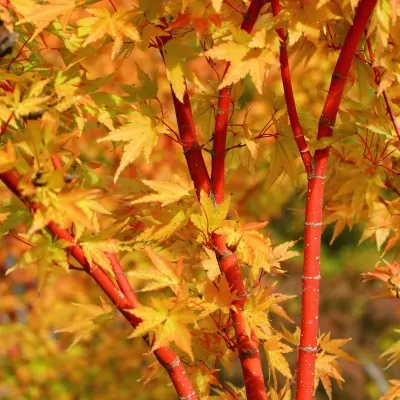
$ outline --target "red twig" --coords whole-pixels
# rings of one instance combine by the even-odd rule
[[[296,400],[311,400],[314,396],[315,363],[317,351],[317,345],[319,305],[320,256],[324,183],[330,147],[325,148],[316,150],[315,154],[311,161],[311,171],[308,175],[308,188],[305,214],[304,249],[302,311],[301,326],[301,335],[297,368],[298,374],[296,396]],[[357,8],[353,24],[348,32],[333,73],[326,101],[319,121],[318,140],[332,136],[332,132],[347,78],[355,52],[364,29],[376,3],[376,0],[361,0]]]
[[[212,191],[216,204],[221,204],[224,198],[225,176],[225,153],[227,130],[229,118],[229,111],[231,99],[231,86],[220,89],[217,110],[215,120],[214,138],[212,156],[212,166],[211,179]],[[250,33],[256,21],[260,11],[266,2],[265,0],[252,0],[252,1],[242,23],[241,28],[247,32]],[[222,79],[225,77],[230,67],[230,62],[226,66]]]
[[[131,285],[128,280],[119,260],[114,253],[108,252],[106,254],[109,260],[114,273],[119,288],[127,300],[129,304],[129,308],[134,308],[138,307],[139,303]],[[53,156],[51,159],[54,169],[58,169],[62,168],[62,161],[57,157]]]
[[[229,1],[231,0],[224,0],[222,1],[226,4],[231,8],[237,12],[242,15],[245,13],[242,11],[233,4]]]
[[[387,112],[392,123],[398,138],[400,141],[400,127],[395,116],[394,115],[385,91],[382,92],[382,93],[386,107]],[[375,59],[370,39],[366,36],[366,41],[369,54],[374,73],[375,77],[375,81],[377,85],[379,85],[381,78],[378,68],[374,65],[374,59]]]
[[[14,112],[12,112],[1,128],[0,135],[1,136],[6,132],[7,128],[9,125],[11,121],[14,117]]]
[[[295,140],[307,173],[311,173],[312,169],[312,157],[303,133],[296,107],[293,91],[289,66],[289,63],[285,32],[283,28],[278,28],[277,32],[281,42],[280,45],[280,60],[281,74],[286,104],[291,127],[294,135]],[[279,0],[271,0],[272,11],[275,18],[280,12],[280,5]]]
[[[134,316],[129,310],[138,304],[135,294],[131,291],[131,298],[127,297],[115,284],[101,267],[96,264],[90,265],[84,254],[82,248],[74,242],[74,237],[64,229],[60,228],[53,220],[46,226],[56,239],[63,239],[71,244],[66,249],[69,254],[74,257],[87,273],[91,275],[107,296],[111,301],[124,316],[134,329],[140,323],[140,319]],[[179,396],[188,400],[197,400],[197,396],[189,380],[178,356],[169,347],[163,347],[154,352],[159,361],[167,371]],[[0,179],[33,213],[39,209],[39,205],[32,202],[24,196],[18,187],[19,179],[13,172],[9,171],[0,174]],[[111,257],[110,261],[118,271],[120,265],[116,257]],[[57,160],[53,158],[53,163],[57,164]]]

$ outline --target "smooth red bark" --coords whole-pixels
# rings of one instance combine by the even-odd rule
[[[229,120],[229,112],[231,100],[231,86],[220,89],[215,121],[215,125],[213,138],[211,182],[213,197],[217,205],[222,203],[224,199],[225,175],[225,166],[226,144],[227,129]],[[244,17],[241,27],[244,31],[250,33],[257,20],[259,13],[266,2],[265,0],[252,0],[248,10]],[[227,63],[223,76],[224,77],[228,71],[231,63]]]
[[[202,153],[202,148],[199,143],[197,136],[189,96],[187,92],[184,93],[183,104],[179,101],[171,86],[171,91],[173,99],[180,138],[182,145],[188,168],[198,196],[199,198],[201,190],[204,190],[207,194],[210,193],[211,183]]]
[[[124,281],[124,285],[129,285],[129,291],[127,286],[123,286],[129,294],[129,298],[120,290],[101,267],[96,264],[91,266],[86,258],[82,249],[79,245],[74,242],[74,237],[64,229],[60,228],[53,220],[46,225],[49,230],[56,238],[65,240],[72,244],[66,248],[67,252],[77,260],[89,275],[91,275],[107,296],[116,307],[124,316],[134,329],[142,321],[133,315],[129,310],[138,306],[138,301],[127,279]],[[197,396],[189,380],[178,356],[169,347],[164,347],[154,351],[156,357],[166,370],[170,377],[177,393],[182,399],[189,400],[197,400]],[[19,178],[13,172],[9,171],[0,174],[0,179],[33,213],[41,206],[32,202],[24,196],[18,187],[19,183]],[[119,261],[114,254],[108,254],[111,263],[114,267],[114,271],[119,270],[123,272]],[[53,160],[57,166],[59,166],[58,162]]]
[[[211,236],[213,245],[216,249],[216,253],[221,271],[225,276],[230,286],[232,292],[238,298],[231,303],[236,307],[236,311],[231,310],[230,314],[232,319],[244,380],[247,398],[250,400],[268,400],[265,386],[261,361],[259,350],[259,343],[257,338],[252,331],[249,337],[245,328],[245,321],[243,313],[244,307],[247,300],[247,292],[244,285],[236,255],[226,246],[226,242],[224,237],[215,233]]]
[[[308,188],[306,204],[304,238],[304,256],[302,286],[303,286],[301,327],[301,334],[297,367],[298,372],[296,395],[296,400],[311,400],[314,396],[314,383],[316,355],[318,350],[317,344],[319,309],[320,254],[321,243],[324,182],[329,154],[329,147],[317,150],[311,162],[311,170],[308,174]],[[349,30],[332,76],[331,82],[323,110],[319,121],[318,140],[332,136],[332,129],[334,125],[345,86],[346,80],[352,61],[363,31],[374,8],[377,0],[361,0],[357,8],[353,24]]]
[[[171,88],[180,138],[184,151],[188,168],[196,190],[198,198],[202,189],[214,200],[216,206],[222,202],[224,198],[225,169],[224,165],[227,127],[230,99],[230,88],[225,88],[220,91],[217,111],[212,162],[212,177],[210,181],[196,133],[189,97],[186,91],[182,103],[178,100]],[[268,400],[263,376],[257,338],[252,332],[249,338],[246,332],[243,311],[243,305],[246,300],[244,285],[236,257],[227,247],[224,238],[218,235],[214,235],[212,240],[218,258],[221,271],[226,277],[233,292],[244,294],[239,303],[238,313],[231,313],[233,322],[247,396],[248,400]],[[248,11],[245,15],[241,28],[250,32],[256,21],[261,8],[265,4],[265,0],[252,0]],[[228,252],[229,256],[220,256]],[[228,63],[225,72],[229,69]]]
[[[280,45],[280,62],[281,74],[285,98],[290,123],[298,149],[307,173],[310,173],[312,168],[312,157],[303,133],[300,121],[298,116],[293,91],[289,66],[289,62],[285,30],[282,28],[278,28],[277,32],[281,42]],[[280,11],[280,4],[279,0],[271,0],[272,11],[274,16],[278,15]]]

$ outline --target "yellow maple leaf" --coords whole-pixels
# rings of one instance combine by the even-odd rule
[[[170,209],[164,209],[162,214],[156,219],[153,217],[143,218],[140,220],[146,224],[152,224],[148,227],[132,240],[133,245],[138,248],[143,248],[143,246],[154,244],[160,244],[168,239],[187,224],[192,208],[186,209],[174,207]]]
[[[202,191],[200,197],[201,214],[195,214],[190,217],[190,219],[197,228],[202,232],[204,236],[199,236],[199,240],[202,241],[211,233],[221,226],[227,215],[229,210],[231,196],[226,196],[225,200],[218,207],[207,194],[206,192]]]
[[[176,296],[178,292],[180,279],[177,275],[172,267],[166,259],[147,247],[146,252],[153,264],[154,268],[147,266],[136,269],[128,272],[128,276],[150,282],[146,286],[139,290],[145,292],[159,289],[167,287],[171,288]]]
[[[331,339],[331,333],[326,334],[322,334],[319,339],[319,347],[327,353],[331,354],[348,361],[353,362],[359,363],[360,362],[351,356],[346,352],[339,348],[351,341],[351,338],[345,339]]]
[[[246,264],[252,268],[252,274],[253,278],[257,278],[260,268],[262,268],[267,272],[271,272],[270,259],[273,259],[272,247],[270,239],[254,229],[263,228],[266,224],[265,222],[259,223],[241,224],[238,222],[230,221],[226,221],[216,232],[223,234],[226,238],[228,246],[236,248],[235,253],[237,256],[240,263]],[[273,271],[278,273],[278,270]]]
[[[332,387],[331,378],[334,378],[340,386],[344,380],[342,377],[336,360],[338,356],[328,355],[322,352],[317,354],[316,364],[315,369],[315,381],[314,386],[315,390],[316,390],[320,381],[321,381],[326,393],[330,400],[332,400]]]
[[[156,145],[158,137],[158,127],[154,120],[147,116],[143,115],[138,112],[136,112],[129,117],[129,123],[110,132],[108,136],[97,140],[100,142],[109,140],[125,142],[121,161],[114,178],[114,182],[116,182],[120,174],[125,167],[136,160],[136,159],[140,154],[144,155],[146,161],[149,162],[149,157],[154,146]]]
[[[283,243],[273,248],[272,253],[272,254],[269,260],[270,266],[271,268],[280,269],[280,262],[284,261],[293,257],[300,255],[300,253],[296,251],[290,250],[289,249],[294,246],[297,242],[298,241],[290,241]]]
[[[80,304],[74,303],[73,305],[80,308],[82,312],[77,315],[74,321],[70,322],[67,328],[57,330],[56,332],[68,332],[74,334],[74,339],[72,343],[68,348],[72,347],[85,337],[89,336],[105,322],[114,318],[112,307],[101,298],[101,306],[89,304]]]
[[[18,25],[26,23],[33,23],[36,27],[34,34],[30,38],[30,42],[51,23],[61,19],[63,25],[65,26],[69,18],[76,6],[76,2],[73,0],[48,0],[46,3],[42,2],[39,3],[32,0],[12,0],[12,3],[18,12],[24,16],[17,24]]]
[[[135,25],[130,21],[139,13],[134,10],[111,12],[105,8],[91,8],[87,10],[94,16],[80,19],[78,23],[79,28],[78,33],[79,36],[87,36],[83,46],[87,46],[87,45],[105,37],[106,33],[114,39],[114,43],[112,53],[112,59],[114,59],[119,53],[123,44],[123,38],[126,37],[137,43],[140,39],[139,33]]]
[[[203,260],[202,261],[201,263],[203,267],[207,274],[207,276],[210,281],[214,281],[217,277],[221,275],[221,273],[215,252],[207,248],[203,248],[206,253],[208,258]]]
[[[283,295],[276,293],[271,294],[264,290],[257,289],[250,297],[250,294],[244,308],[244,314],[246,326],[246,332],[249,336],[251,331],[254,331],[258,338],[269,339],[274,333],[274,331],[269,320],[269,313],[274,312],[273,308],[277,306],[278,304],[296,296]]]
[[[152,348],[153,351],[161,347],[166,346],[173,342],[181,349],[189,355],[192,360],[194,359],[191,344],[191,335],[187,325],[195,323],[197,316],[194,312],[187,307],[187,299],[181,298],[172,298],[165,300],[161,300],[152,298],[153,307],[141,306],[136,309],[132,310],[133,314],[143,320],[129,337],[130,338],[140,337],[147,333],[154,332],[155,338]]]
[[[106,253],[109,252],[113,253],[117,253],[125,248],[116,240],[111,239],[107,240],[97,241],[96,238],[90,238],[93,240],[79,241],[82,248],[86,258],[92,268],[94,263],[103,268],[107,271],[113,276],[113,269],[111,265],[110,261]]]
[[[273,28],[273,19],[265,16],[263,23],[263,29],[257,31],[252,35],[248,34],[244,31],[238,32],[233,31],[233,40],[218,45],[205,52],[204,55],[215,59],[228,61],[230,66],[221,83],[219,89],[233,84],[238,82],[249,73],[257,90],[261,95],[267,69],[271,64],[271,60],[275,60],[275,54],[278,50],[278,41]]]
[[[264,342],[263,346],[265,351],[269,367],[274,377],[275,382],[276,380],[276,375],[275,370],[277,370],[289,380],[292,376],[291,371],[288,362],[283,354],[293,351],[291,347],[281,342],[282,336],[280,335],[274,335]]]
[[[188,195],[192,187],[182,182],[182,179],[175,175],[172,181],[144,180],[141,181],[153,190],[158,193],[150,194],[146,195],[142,197],[131,202],[131,204],[134,204],[150,202],[160,202],[163,207],[171,203],[179,201],[182,198]]]
[[[206,282],[204,286],[204,291],[203,295],[207,302],[212,303],[218,306],[217,308],[227,313],[236,297],[232,291],[224,275],[220,280],[216,283],[209,281]]]

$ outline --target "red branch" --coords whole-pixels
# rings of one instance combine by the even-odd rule
[[[382,93],[386,107],[387,112],[392,123],[398,138],[400,141],[400,128],[395,116],[394,115],[385,91],[382,92]],[[375,81],[377,85],[379,85],[381,80],[381,76],[378,69],[374,64],[374,59],[375,59],[370,39],[366,36],[366,41],[369,54],[374,73],[375,77]]]
[[[298,115],[295,102],[291,80],[288,55],[286,35],[284,29],[285,28],[278,28],[277,32],[281,42],[280,45],[280,60],[281,74],[286,104],[291,127],[294,135],[295,140],[307,173],[311,173],[312,169],[312,157],[303,133],[300,121]],[[275,18],[280,12],[280,4],[279,0],[271,0],[272,11]]]
[[[106,254],[109,260],[114,273],[119,288],[123,294],[126,298],[129,304],[129,308],[136,308],[139,304],[138,300],[134,292],[132,287],[129,282],[117,256],[114,253],[108,252]],[[60,169],[63,167],[61,159],[59,157],[53,156],[51,159],[54,169]]]
[[[236,307],[236,311],[231,310],[231,314],[244,380],[246,391],[247,399],[252,400],[267,400],[268,398],[264,382],[262,367],[259,350],[259,343],[253,331],[249,337],[246,331],[244,315],[243,314],[244,305],[247,299],[247,293],[243,281],[236,256],[226,245],[225,238],[222,236],[214,233],[212,236],[212,241],[217,257],[221,271],[225,276],[230,286],[232,293],[235,293],[237,300],[234,300],[232,304]]]
[[[189,171],[195,187],[198,196],[200,196],[201,189],[202,190],[209,194],[211,187],[210,180],[202,153],[202,148],[198,141],[191,106],[189,97],[187,91],[184,93],[183,103],[180,102],[173,91],[172,86],[171,89],[181,142],[184,152]]]
[[[90,265],[81,247],[74,242],[74,237],[64,229],[60,228],[54,221],[49,221],[47,227],[54,237],[65,240],[72,244],[66,248],[67,252],[77,260],[89,275],[91,275],[107,296],[116,307],[124,316],[134,329],[142,321],[129,312],[129,309],[137,307],[138,301],[127,279],[123,281],[125,285],[129,285],[129,291],[127,286],[123,286],[125,290],[130,295],[127,296],[120,290],[101,267],[96,264]],[[164,347],[154,351],[157,358],[168,373],[172,381],[178,395],[182,398],[189,400],[197,400],[197,396],[187,376],[179,357],[169,347]],[[19,179],[13,172],[9,171],[0,174],[0,180],[34,213],[41,206],[32,202],[22,194],[18,187],[19,183]],[[107,254],[116,273],[123,270],[116,256],[112,254]],[[55,159],[52,163],[56,166],[60,166],[59,160]]]
[[[212,155],[212,165],[211,180],[212,190],[216,204],[221,204],[224,199],[225,173],[225,169],[224,165],[226,152],[226,140],[229,115],[229,111],[231,100],[231,86],[227,86],[220,90],[215,120],[214,139]],[[266,2],[265,0],[252,0],[248,10],[244,17],[241,27],[244,31],[250,33],[256,21],[260,11]],[[226,75],[230,67],[230,63],[227,63],[222,80]]]
[[[302,303],[301,334],[297,367],[298,374],[296,396],[296,400],[310,400],[314,398],[315,361],[318,348],[317,344],[319,309],[320,254],[321,242],[324,183],[330,148],[317,149],[311,162],[311,171],[308,175],[308,187],[305,216],[303,277],[302,282],[303,290]],[[318,140],[332,136],[332,129],[334,125],[352,61],[363,31],[374,8],[377,0],[361,0],[357,8],[353,24],[348,32],[334,70],[325,104],[319,121],[318,134]]]

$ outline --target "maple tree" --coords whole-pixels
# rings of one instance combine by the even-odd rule
[[[18,323],[5,332],[7,357],[37,360],[57,354],[68,332],[73,336],[68,353],[71,365],[79,364],[79,342],[95,340],[95,333],[115,330],[86,355],[105,370],[113,353],[116,365],[110,372],[126,377],[126,369],[134,369],[145,385],[142,396],[165,396],[163,384],[149,386],[160,378],[159,369],[163,367],[179,399],[237,399],[312,400],[319,385],[332,400],[332,379],[341,387],[344,380],[337,359],[359,362],[341,348],[351,339],[334,339],[319,329],[322,229],[334,223],[332,244],[347,227],[363,226],[361,241],[373,238],[383,256],[374,272],[365,272],[364,280],[379,279],[387,284],[389,297],[400,298],[400,264],[385,259],[398,246],[399,173],[398,158],[400,130],[396,117],[399,112],[399,62],[400,5],[391,0],[250,0],[135,0],[45,0],[0,0],[0,72],[0,176],[2,191],[0,235],[19,255],[9,279],[35,267],[38,298],[27,297],[32,326],[26,335]],[[270,238],[267,208],[288,200],[296,189],[305,196],[303,239],[276,242]],[[285,272],[283,263],[303,254],[301,327],[284,326],[294,321],[284,307],[297,300],[278,289]],[[15,372],[22,385],[10,378],[5,384],[12,396],[75,398],[64,386],[39,391],[20,389],[31,379],[25,366]],[[244,385],[229,383],[219,372],[230,373],[235,359],[240,365]],[[395,342],[383,354],[391,365],[400,360],[400,342]],[[44,341],[40,354],[31,349],[21,357],[20,338],[35,344]],[[21,303],[7,294],[4,309],[10,319]],[[400,398],[400,382],[396,378],[382,400]],[[242,203],[254,197],[255,211],[251,212]],[[157,360],[142,372],[149,353]],[[55,376],[38,372],[34,369],[43,383]],[[80,382],[73,369],[65,373],[75,382]],[[95,374],[99,370],[82,368],[79,374]],[[120,399],[133,395],[120,389]],[[286,357],[295,353],[295,367]]]

